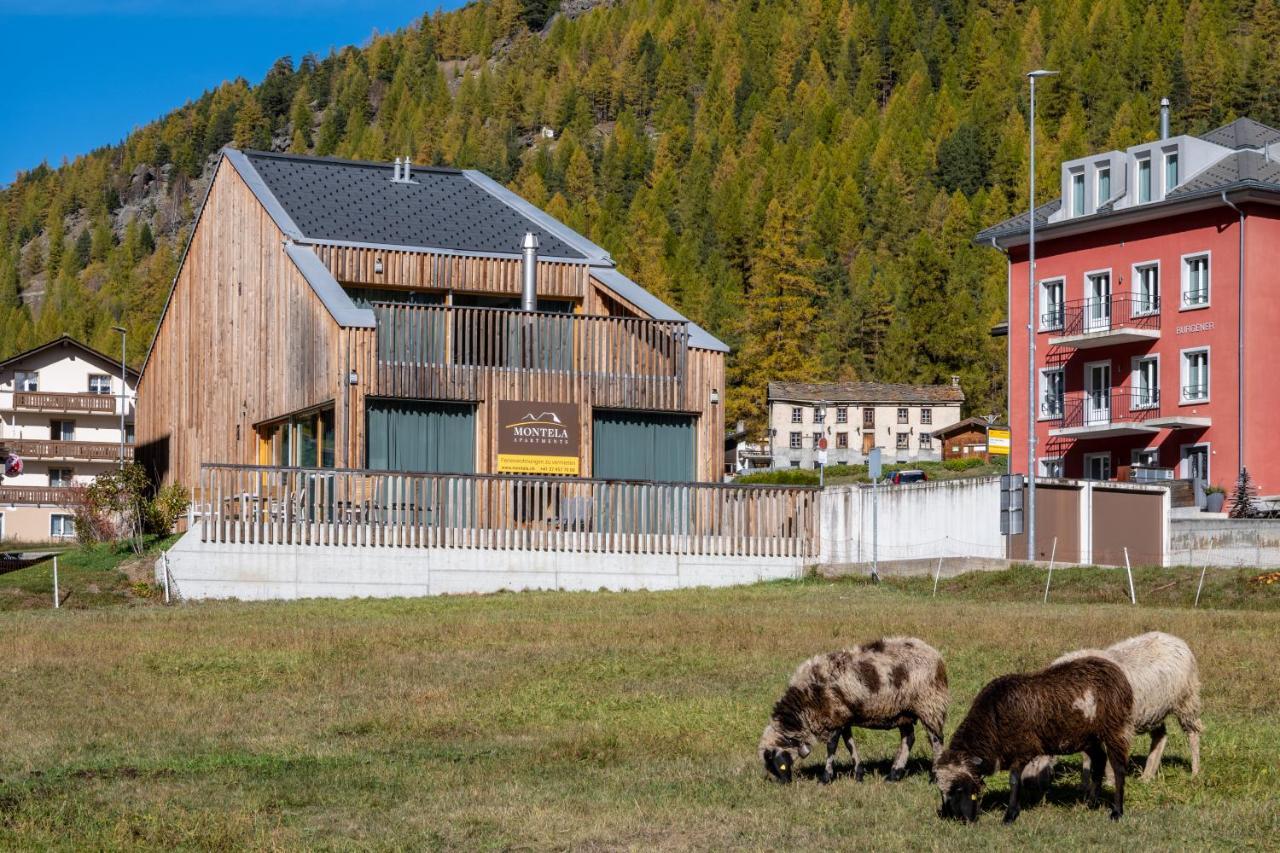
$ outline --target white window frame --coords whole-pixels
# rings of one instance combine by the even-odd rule
[[[1131,396],[1130,407],[1131,411],[1158,409],[1160,400],[1160,357],[1158,353],[1132,357],[1130,369],[1130,382]],[[1145,362],[1152,362],[1155,366],[1154,400],[1141,404],[1137,402],[1139,391],[1137,380],[1140,376],[1140,365]]]
[[[1088,212],[1085,171],[1083,166],[1068,171],[1072,209],[1072,216],[1082,216]]]
[[[895,435],[895,450],[910,450],[910,432],[898,431]]]
[[[54,418],[49,420],[49,433],[51,441],[72,441],[76,440],[76,419],[65,418]],[[55,436],[53,426],[55,422],[61,424],[65,424],[69,423],[71,426],[71,438],[64,438],[60,430]]]
[[[1109,201],[1113,190],[1112,181],[1112,169],[1109,161],[1103,161],[1095,165],[1095,209]],[[1105,172],[1108,183],[1108,188],[1106,193],[1104,194],[1101,187],[1102,177]]]
[[[802,407],[793,407],[791,409],[791,418],[790,423],[794,424],[803,423],[803,411]]]
[[[1084,460],[1083,479],[1099,482],[1110,481],[1114,476],[1115,471],[1112,462],[1112,455],[1111,451],[1104,451],[1084,454]],[[1097,459],[1105,459],[1107,467],[1106,470],[1107,476],[1104,478],[1095,478],[1091,476],[1091,465],[1092,461]]]
[[[838,406],[836,409],[836,424],[848,424],[848,406]]]
[[[1053,457],[1041,457],[1038,461],[1039,476],[1044,477],[1057,478],[1061,478],[1065,476],[1065,461],[1063,456],[1055,456]],[[1049,468],[1051,464],[1056,466],[1058,473],[1052,473]]]
[[[1155,182],[1152,173],[1152,158],[1149,152],[1143,155],[1135,157],[1135,193],[1138,204],[1151,203],[1154,199]],[[1143,170],[1146,166],[1147,181],[1146,198],[1143,198]]]
[[[933,410],[932,407],[927,406],[919,408],[919,420],[921,425],[933,425],[932,414]]]
[[[37,393],[39,390],[39,371],[15,371],[14,380],[14,392]],[[23,387],[23,383],[29,380],[34,380],[35,384],[34,388]]]
[[[74,515],[63,513],[54,513],[49,516],[49,534],[51,539],[67,539],[74,538],[75,534],[74,523]],[[65,519],[70,522],[71,528],[71,533],[64,532],[54,533],[54,523],[55,519]]]
[[[1141,448],[1131,448],[1131,466],[1136,466],[1152,468],[1153,467],[1161,467],[1159,464],[1159,447],[1143,447]],[[1144,454],[1155,454],[1155,464],[1149,465],[1140,461],[1140,456]]]
[[[102,374],[96,373],[94,374],[89,374],[87,381],[87,393],[100,396],[109,396],[113,394],[112,383],[112,377],[108,374]],[[95,380],[103,380],[104,378],[106,382],[106,391],[99,391],[94,389],[94,384]]]
[[[1092,388],[1091,381],[1091,375],[1093,368],[1105,366],[1108,371],[1109,382],[1106,395],[1106,405],[1107,423],[1113,422],[1117,416],[1113,404],[1113,398],[1116,388],[1116,372],[1111,359],[1103,359],[1084,363],[1082,373],[1082,382],[1083,392],[1082,403],[1084,410],[1085,423],[1096,423],[1096,421],[1090,421]]]
[[[1133,314],[1137,316],[1146,316],[1158,314],[1160,310],[1162,277],[1161,262],[1157,259],[1133,263],[1131,270],[1132,294],[1135,307]],[[1141,287],[1141,272],[1149,269],[1154,269],[1156,276],[1155,300],[1154,307],[1141,310],[1137,307],[1144,304]]]
[[[1081,331],[1085,332],[1096,331],[1109,331],[1113,326],[1115,321],[1114,312],[1114,305],[1116,281],[1112,268],[1101,268],[1086,271],[1083,276],[1083,290],[1086,300],[1082,303],[1083,313]],[[1108,294],[1106,306],[1106,320],[1105,325],[1098,325],[1101,321],[1090,317],[1090,300],[1095,299],[1093,295],[1093,278],[1106,275],[1108,282]]]
[[[1065,311],[1065,277],[1059,276],[1042,280],[1040,284],[1040,307],[1037,325],[1040,331],[1060,330],[1063,328]],[[1047,299],[1050,288],[1055,285],[1059,288],[1058,317],[1056,324],[1045,323],[1048,314],[1049,300]]]
[[[1183,254],[1180,259],[1181,277],[1179,296],[1179,310],[1183,311],[1200,310],[1211,307],[1212,289],[1212,276],[1213,264],[1210,250],[1205,250]],[[1206,288],[1206,297],[1204,302],[1192,304],[1187,303],[1190,269],[1189,262],[1203,257],[1206,261]]]
[[[932,433],[930,432],[923,431],[918,434],[918,447],[921,449],[927,449],[932,450],[933,448]]]
[[[896,425],[909,425],[910,421],[910,407],[896,407]]]
[[[1180,349],[1179,354],[1179,405],[1201,405],[1211,401],[1211,368],[1212,364],[1211,347],[1206,345]],[[1205,386],[1206,392],[1203,397],[1189,398],[1185,397],[1185,390],[1188,386],[1188,372],[1189,364],[1187,356],[1204,352],[1206,358],[1205,373]]]
[[[1161,159],[1162,169],[1161,181],[1163,190],[1162,198],[1182,183],[1181,160],[1177,146],[1163,150]],[[1169,165],[1171,158],[1177,171],[1176,180],[1171,187],[1168,182],[1169,170]]]
[[[1065,371],[1063,367],[1048,368],[1049,367],[1039,369],[1040,379],[1037,409],[1038,415],[1038,420],[1047,421],[1056,421],[1062,419],[1065,407]],[[1051,373],[1056,373],[1061,377],[1062,393],[1060,398],[1059,409],[1056,414],[1049,414],[1044,411],[1043,405],[1046,399],[1047,384],[1047,376]]]
[[[791,431],[789,435],[789,449],[802,449],[802,433],[798,431]]]
[[[48,486],[53,487],[69,487],[74,484],[75,472],[74,468],[69,466],[54,466],[47,469]],[[64,484],[55,484],[54,479],[54,472],[66,472],[67,476]]]

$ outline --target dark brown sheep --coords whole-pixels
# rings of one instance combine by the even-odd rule
[[[809,754],[811,740],[826,744],[828,753],[821,780],[826,784],[834,778],[834,759],[842,738],[853,758],[855,779],[862,780],[863,768],[851,735],[851,728],[898,729],[902,740],[889,775],[890,782],[902,778],[914,739],[914,725],[917,720],[924,726],[933,747],[934,761],[939,756],[949,698],[946,669],[940,654],[925,642],[915,638],[894,637],[877,640],[858,647],[815,656],[799,665],[782,697],[778,700],[759,744],[759,754],[768,772],[781,782],[791,782],[795,761]]]
[[[1071,754],[1083,751],[1091,757],[1092,771],[1086,793],[1090,807],[1096,809],[1106,759],[1115,774],[1115,791],[1111,819],[1118,820],[1123,813],[1124,777],[1132,734],[1131,719],[1134,692],[1122,670],[1111,661],[1093,656],[1056,664],[1036,673],[1003,675],[987,684],[977,695],[970,710],[935,766],[935,776],[943,798],[940,816],[976,822],[985,777],[1002,769],[1010,772],[1010,801],[1003,820],[1010,824],[1020,813],[1019,797],[1021,770],[1037,756]]]

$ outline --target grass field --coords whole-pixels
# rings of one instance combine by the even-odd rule
[[[974,591],[957,578],[937,600],[915,582],[803,581],[734,589],[649,593],[533,593],[412,600],[203,605],[0,614],[0,745],[0,847],[385,848],[762,848],[982,849],[1020,846],[1167,849],[1273,849],[1280,825],[1280,668],[1275,665],[1280,613],[1267,609],[1199,609],[1005,601],[990,589]],[[825,788],[807,777],[788,789],[766,781],[754,751],[770,708],[796,663],[811,653],[889,633],[919,634],[944,652],[952,678],[951,733],[980,684],[999,673],[1040,666],[1065,649],[1104,643],[1153,628],[1186,637],[1200,658],[1205,700],[1204,774],[1190,780],[1182,734],[1174,726],[1162,776],[1152,783],[1131,782],[1126,817],[1117,825],[1083,807],[1074,794],[1075,762],[1068,761],[1048,802],[1027,810],[1013,828],[999,823],[1006,780],[991,778],[983,819],[974,828],[941,822],[926,772],[924,737],[918,739],[911,777],[894,785],[882,780],[896,743],[890,732],[855,732],[873,772],[862,785],[845,776]],[[1007,598],[1035,587],[1031,575],[1005,579]],[[1280,594],[1275,585],[1246,589],[1261,601]]]

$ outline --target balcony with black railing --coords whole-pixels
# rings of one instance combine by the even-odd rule
[[[1160,395],[1157,389],[1113,389],[1069,392],[1062,399],[1060,423],[1050,429],[1050,435],[1056,437],[1097,438],[1156,433],[1160,427],[1154,424],[1160,417]]]
[[[1119,293],[1101,297],[1091,297],[1067,302],[1062,306],[1060,324],[1056,326],[1046,324],[1042,316],[1042,328],[1059,330],[1059,334],[1049,340],[1049,344],[1080,349],[1156,340],[1160,337],[1160,305],[1158,297],[1126,293]],[[1049,315],[1050,321],[1057,318]]]

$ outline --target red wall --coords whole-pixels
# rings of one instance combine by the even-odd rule
[[[1158,434],[1118,438],[1070,440],[1066,457],[1066,476],[1083,476],[1083,453],[1112,451],[1112,470],[1129,465],[1132,448],[1158,447],[1161,466],[1178,468],[1182,444],[1210,443],[1210,481],[1230,490],[1240,465],[1237,443],[1237,347],[1239,243],[1238,215],[1224,204],[1218,208],[1166,218],[1158,222],[1109,229],[1082,236],[1037,241],[1037,281],[1064,276],[1066,303],[1085,298],[1085,272],[1110,268],[1113,293],[1132,292],[1134,263],[1160,261],[1160,340],[1069,352],[1065,373],[1066,394],[1083,391],[1085,363],[1110,359],[1114,389],[1131,389],[1132,356],[1159,354],[1160,416],[1183,415],[1212,418],[1210,428],[1162,430]],[[1263,494],[1280,494],[1280,456],[1271,452],[1271,431],[1280,407],[1280,287],[1280,220],[1269,206],[1246,206],[1245,368],[1245,461]],[[1013,427],[1012,471],[1027,472],[1027,255],[1025,246],[1010,251],[1010,420]],[[1210,401],[1194,405],[1179,405],[1181,349],[1210,346]],[[1180,308],[1182,255],[1210,252],[1210,306],[1196,309]],[[1060,425],[1058,421],[1037,420],[1037,457],[1051,456],[1049,430]],[[1047,366],[1049,339],[1063,332],[1036,332],[1036,366]],[[1179,327],[1210,323],[1213,329],[1179,331]]]

